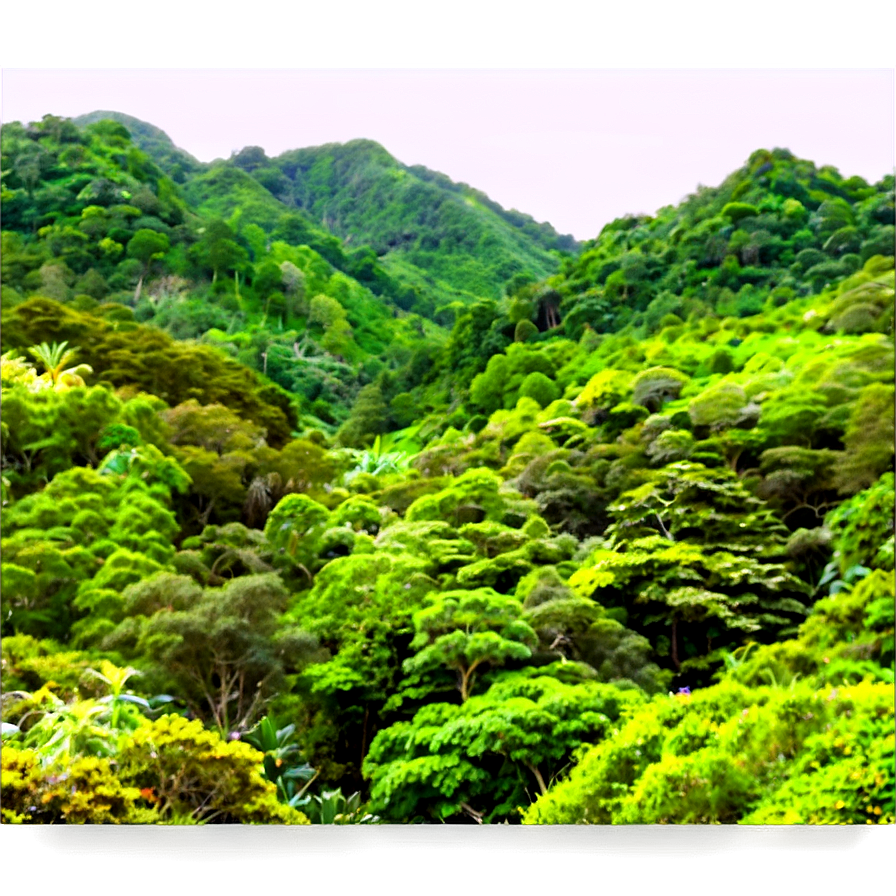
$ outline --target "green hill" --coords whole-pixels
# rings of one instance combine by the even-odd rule
[[[12,123],[3,127],[3,303],[7,310],[36,294],[127,325],[152,322],[180,339],[201,339],[304,398],[307,413],[324,415],[317,424],[334,426],[343,420],[356,393],[381,371],[408,368],[417,350],[440,338],[438,325],[411,312],[434,313],[434,299],[389,275],[369,250],[346,249],[339,239],[281,203],[247,173],[227,162],[200,168],[178,185],[146,152],[137,147],[122,122],[103,119],[78,128],[72,121],[49,116],[33,127]],[[155,134],[153,151],[168,144]],[[395,377],[395,391],[401,393],[404,376]]]
[[[107,118],[119,122],[131,132],[135,144],[177,183],[183,184],[197,204],[223,212],[240,204],[244,217],[270,231],[286,210],[298,218],[309,242],[331,260],[338,259],[337,243],[325,237],[333,235],[342,241],[344,252],[356,251],[355,266],[376,271],[368,276],[372,288],[387,288],[409,308],[422,291],[432,297],[418,308],[425,314],[454,301],[469,302],[475,297],[501,298],[507,280],[527,281],[542,279],[558,269],[558,255],[576,252],[579,244],[571,237],[558,235],[552,227],[514,210],[507,211],[481,192],[421,166],[404,166],[375,142],[363,140],[290,151],[270,160],[260,147],[246,147],[229,160],[206,165],[174,146],[164,131],[131,116],[97,111],[74,119],[80,126]],[[263,193],[235,174],[224,174],[227,168],[242,170],[263,188]]]
[[[173,181],[160,136],[144,152],[121,121],[74,122],[52,117],[2,127],[2,454],[2,818],[5,823],[894,823],[894,177],[870,184],[776,150],[759,150],[723,183],[649,216],[622,218],[562,262],[547,229],[494,208],[468,188],[399,166],[375,143],[307,151],[293,171],[254,148]],[[515,279],[485,296],[450,287],[432,271],[482,282],[498,274],[505,251],[518,263]],[[415,219],[405,250],[376,241]],[[460,220],[489,252],[449,235]],[[530,281],[538,257],[557,261]]]
[[[576,251],[577,243],[570,237],[559,236],[549,224],[537,224],[530,217],[514,211],[508,212],[480,192],[425,168],[404,166],[379,145],[366,139],[296,150],[266,161],[251,149],[235,155],[233,162],[251,171],[255,177],[270,179],[272,188],[286,201],[290,200],[347,242],[369,244],[388,264],[391,257],[400,258],[453,287],[475,295],[500,298],[505,282],[514,276],[539,280],[557,269],[556,253]],[[273,172],[279,170],[285,179],[275,177]]]
[[[639,320],[654,328],[666,314],[683,316],[709,310],[742,318],[757,313],[770,290],[781,304],[791,297],[815,292],[858,270],[871,255],[892,255],[894,240],[893,175],[888,175],[872,186],[860,177],[844,178],[833,167],[820,168],[781,149],[755,151],[746,165],[715,188],[703,188],[678,206],[661,209],[654,217],[626,217],[608,224],[596,239],[586,243],[579,258],[565,265],[561,277],[550,281],[560,296],[560,311],[569,335],[577,335],[586,323],[600,333]]]
[[[135,145],[148,155],[177,183],[183,183],[187,177],[204,169],[205,165],[186,151],[176,146],[165,131],[147,122],[121,112],[98,110],[71,119],[80,128],[106,119],[120,123],[128,130]]]

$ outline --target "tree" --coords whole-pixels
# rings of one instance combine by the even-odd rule
[[[841,576],[845,576],[849,569],[856,566],[871,568],[893,569],[894,562],[894,473],[888,472],[869,488],[855,495],[830,512],[825,519],[825,525],[833,535],[835,551],[833,561]]]
[[[351,411],[351,415],[339,430],[339,442],[350,447],[361,447],[372,442],[377,435],[385,432],[388,419],[388,410],[380,387],[375,384],[369,384],[360,390]]]
[[[589,664],[602,682],[633,682],[650,694],[666,690],[670,673],[661,671],[653,659],[653,650],[647,639],[606,615],[604,608],[589,598],[574,595],[552,567],[541,567],[526,578],[537,583],[529,592],[524,602],[526,620],[539,634],[539,654]],[[524,581],[518,591],[527,589]]]
[[[308,309],[305,300],[306,275],[303,271],[291,262],[285,261],[280,264],[281,278],[283,288],[290,301],[292,313],[307,313]]]
[[[529,374],[520,387],[519,393],[520,397],[530,397],[537,401],[543,409],[560,397],[561,391],[555,382],[540,372],[536,371]]]
[[[199,526],[204,527],[214,516],[223,521],[237,516],[246,499],[247,487],[244,482],[248,459],[233,452],[222,456],[193,446],[187,446],[177,452],[178,461],[191,479],[191,496],[196,498],[196,518]]]
[[[462,703],[470,696],[479,667],[502,665],[511,660],[524,660],[531,656],[531,648],[536,642],[535,632],[522,618],[522,606],[516,598],[501,595],[490,588],[481,588],[471,591],[449,591],[430,597],[430,605],[414,614],[415,637],[411,646],[419,652],[404,663],[405,672],[418,672],[433,667],[446,666],[456,672]]]
[[[728,202],[722,209],[721,214],[730,218],[736,224],[745,218],[758,216],[759,212],[755,206],[742,202]]]
[[[404,516],[408,522],[431,521],[448,521],[454,524],[465,522],[479,522],[484,519],[501,520],[509,509],[510,502],[506,496],[499,493],[502,483],[502,478],[492,471],[484,468],[474,468],[466,471],[437,492],[423,495],[411,503]]]
[[[324,328],[331,327],[337,323],[346,319],[346,312],[337,299],[327,295],[320,294],[313,297],[310,304],[309,323],[318,324]]]
[[[203,266],[212,271],[213,275],[213,283],[217,282],[218,275],[240,268],[248,258],[246,251],[235,241],[236,236],[231,228],[224,222],[220,220],[215,220],[206,225],[202,238],[191,248],[191,253]]]
[[[677,398],[684,384],[688,381],[688,377],[677,370],[666,367],[654,367],[643,371],[636,376],[632,382],[633,394],[632,403],[645,407],[653,413],[658,412],[664,403],[673,399]]]
[[[282,289],[284,277],[282,270],[275,262],[268,260],[263,262],[256,267],[252,285],[258,297],[263,300],[276,291]]]
[[[579,595],[596,600],[615,615],[621,614],[627,626],[648,638],[660,657],[665,657],[676,672],[685,672],[699,680],[706,675],[700,671],[720,659],[718,649],[737,647],[747,635],[768,640],[792,630],[806,612],[805,603],[809,589],[780,565],[725,551],[652,536],[628,542],[624,551],[596,550],[586,565],[570,577],[570,583]]]
[[[485,371],[477,375],[472,381],[470,387],[470,399],[476,408],[487,414],[491,413],[504,406],[503,393],[509,374],[509,365],[506,357],[499,354],[489,358]]]
[[[165,234],[147,229],[138,229],[128,242],[127,251],[128,257],[137,259],[144,265],[135,291],[134,301],[135,306],[139,299],[144,279],[148,273],[153,259],[161,258],[170,247],[169,239]]]
[[[66,386],[77,375],[71,372],[80,368],[59,369],[56,387],[52,386],[48,373],[43,375],[43,388],[33,391],[19,383],[3,391],[3,420],[4,426],[3,465],[12,485],[20,494],[32,490],[41,479],[49,479],[76,463],[98,464],[101,456],[97,444],[105,427],[115,423],[122,410],[122,403],[108,389],[101,387]]]
[[[228,407],[215,403],[203,407],[195,400],[189,400],[161,414],[168,427],[170,443],[175,446],[173,453],[191,480],[190,498],[196,498],[198,521],[201,526],[206,525],[214,514],[222,521],[232,520],[238,513],[245,500],[250,468],[256,464],[255,451],[264,446],[263,429],[242,418]]]
[[[527,319],[517,321],[514,331],[514,341],[521,343],[529,342],[539,332],[537,326],[529,320]]]
[[[740,424],[749,413],[746,395],[742,387],[733,382],[723,380],[701,392],[699,396],[692,399],[688,407],[688,412],[694,427],[707,427],[714,431],[727,429]],[[757,413],[760,409],[754,405]]]
[[[294,406],[287,391],[271,383],[262,381],[261,376],[212,347],[178,342],[156,327],[139,325],[121,331],[114,323],[43,298],[34,297],[8,311],[4,303],[3,337],[5,346],[20,347],[31,345],[39,338],[77,340],[83,357],[89,362],[96,375],[115,388],[127,386],[159,397],[172,406],[193,398],[203,404],[223,403],[245,418],[252,420],[265,428],[268,441],[275,446],[284,444],[297,423]]]
[[[304,570],[307,576],[311,578],[311,571],[316,565],[321,538],[330,521],[330,513],[326,507],[304,494],[291,494],[285,496],[269,514],[265,526],[265,534],[273,547],[291,563]]]
[[[761,425],[763,430],[768,433],[771,442],[781,445],[801,445],[812,448],[814,434],[819,420],[827,409],[827,403],[823,396],[803,385],[799,388],[790,387],[777,390],[762,404]]]
[[[38,383],[49,383],[55,391],[62,391],[77,386],[85,386],[83,376],[93,372],[92,368],[86,364],[67,367],[76,357],[78,349],[74,347],[67,348],[68,342],[50,344],[44,343],[27,349],[36,360],[43,364],[45,368],[45,373],[36,379]]]
[[[421,816],[436,821],[471,819],[478,823],[510,819],[537,794],[543,794],[577,748],[602,736],[623,710],[641,703],[640,693],[582,679],[581,671],[568,663],[565,681],[531,668],[501,675],[482,696],[474,696],[460,706],[438,702],[421,708],[409,722],[399,722],[377,733],[363,768],[371,783],[372,803],[389,821],[406,822]],[[561,674],[556,666],[544,670]]]
[[[229,407],[219,403],[200,405],[196,399],[190,399],[163,413],[162,417],[169,428],[169,441],[175,446],[194,445],[222,456],[235,451],[247,451],[259,446],[263,441],[264,430],[253,422],[243,419]]]
[[[726,468],[709,468],[697,463],[682,461],[670,464],[648,475],[641,486],[621,494],[617,502],[610,507],[613,522],[607,533],[618,547],[634,539],[658,533],[671,542],[688,542],[745,553],[760,551],[772,553],[783,545],[786,529],[762,500],[752,495],[738,476]]]
[[[763,477],[758,489],[758,495],[785,511],[782,518],[786,521],[795,513],[806,512],[810,515],[807,525],[819,524],[831,506],[834,495],[833,477],[836,466],[841,457],[840,453],[828,450],[814,450],[793,446],[783,446],[763,451],[760,457],[760,467]]]
[[[267,702],[283,683],[283,675],[288,671],[298,671],[316,652],[316,640],[295,627],[280,628],[277,617],[285,610],[288,594],[279,577],[270,573],[237,577],[218,589],[198,590],[189,582],[193,602],[183,609],[170,611],[165,607],[145,620],[134,650],[162,668],[177,684],[179,691],[197,714],[211,718],[222,732],[247,730],[262,713]]]
[[[837,488],[841,495],[853,494],[872,485],[881,475],[892,469],[894,450],[894,429],[893,414],[894,388],[880,383],[873,383],[866,387],[851,410],[844,437],[845,455],[835,474]]]
[[[26,188],[29,198],[33,198],[35,188],[40,182],[42,170],[51,162],[50,154],[38,143],[29,141],[25,143],[17,154],[13,163],[13,170],[18,178]]]
[[[614,522],[607,531],[612,548],[595,550],[589,563],[571,576],[570,583],[582,597],[592,597],[605,607],[624,610],[623,622],[649,640],[677,671],[686,668],[695,674],[711,660],[713,649],[738,644],[747,633],[765,640],[788,632],[805,612],[806,596],[810,589],[776,561],[784,559],[784,538],[787,530],[761,500],[750,494],[734,472],[680,461],[656,472],[646,484],[623,494],[610,509]]]
[[[671,462],[684,460],[694,451],[695,441],[693,435],[687,430],[666,429],[650,442],[646,450],[647,456],[655,463],[659,465],[665,465]]]
[[[352,338],[352,329],[348,322],[345,310],[337,299],[322,294],[314,297],[310,302],[309,324],[317,324],[323,327],[324,333],[321,344],[326,351],[338,356],[345,354],[351,344]]]

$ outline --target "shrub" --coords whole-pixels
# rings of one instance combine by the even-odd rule
[[[37,751],[19,749],[6,743],[2,751],[2,818],[5,823],[131,824],[156,822],[161,819],[139,788],[122,783],[110,759],[91,757],[79,757],[57,766],[41,767]]]
[[[556,383],[540,372],[533,372],[526,377],[521,386],[519,396],[533,398],[543,408],[560,398],[561,392]]]
[[[213,821],[217,823],[262,823],[309,824],[307,817],[278,801],[275,786],[263,778],[261,772],[262,754],[248,744],[237,741],[225,741],[219,734],[205,729],[198,720],[189,721],[178,715],[165,715],[154,721],[146,721],[129,736],[120,750],[119,759],[121,781],[134,785],[150,795],[162,819],[189,817],[194,821]]]
[[[537,326],[529,320],[521,320],[515,325],[514,336],[514,342],[524,343],[529,341],[539,333]]]

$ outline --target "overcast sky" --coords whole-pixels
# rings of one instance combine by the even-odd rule
[[[103,108],[124,112],[162,127],[176,144],[205,162],[250,145],[261,145],[271,156],[288,149],[362,137],[376,140],[405,164],[423,164],[482,190],[505,207],[518,209],[581,239],[591,238],[611,219],[627,213],[651,213],[690,194],[699,184],[716,185],[758,148],[787,147],[798,156],[835,166],[846,176],[858,174],[873,182],[893,170],[893,72],[885,70],[508,70],[64,70],[6,69],[3,74],[3,120],[35,120],[47,113],[72,116]]]

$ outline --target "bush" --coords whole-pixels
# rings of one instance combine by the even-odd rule
[[[32,750],[22,750],[5,743],[2,752],[2,818],[4,823],[130,824],[158,822],[159,815],[137,787],[123,784],[110,760],[96,757],[79,757],[58,766],[41,767],[39,753]]]
[[[760,212],[755,206],[741,202],[730,202],[723,207],[722,211],[722,215],[729,217],[733,223],[737,224],[745,218],[757,216]]]
[[[893,685],[867,682],[817,692],[810,682],[794,682],[786,687],[746,687],[728,680],[690,694],[654,698],[602,743],[590,749],[565,781],[552,788],[525,812],[524,823],[819,823],[894,822],[893,724]]]
[[[519,396],[533,398],[543,409],[560,397],[561,392],[556,383],[540,372],[533,372],[526,377],[520,388]]]
[[[516,324],[514,332],[514,341],[520,343],[524,343],[529,341],[539,333],[537,326],[529,320],[521,320]]]
[[[119,753],[120,779],[149,794],[163,820],[188,817],[194,821],[213,821],[217,823],[254,823],[309,824],[308,820],[302,813],[278,802],[275,786],[263,778],[261,772],[262,754],[248,744],[237,741],[226,741],[216,733],[205,729],[198,720],[190,721],[176,715],[165,715],[154,721],[146,721],[127,738]]]

